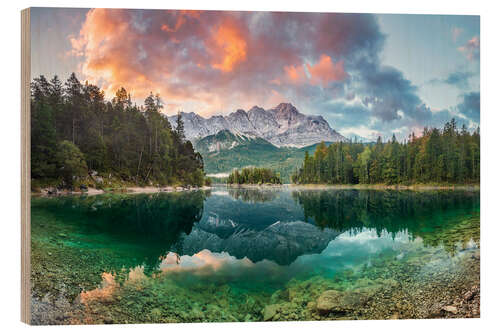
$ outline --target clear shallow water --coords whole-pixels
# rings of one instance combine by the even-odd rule
[[[270,304],[283,304],[273,320],[319,319],[310,302],[315,302],[321,292],[332,288],[341,291],[357,290],[365,284],[396,289],[410,279],[413,285],[424,284],[431,275],[446,273],[442,279],[459,275],[462,257],[479,247],[479,192],[441,191],[418,192],[406,191],[346,190],[232,189],[221,187],[209,192],[143,194],[138,195],[112,194],[84,197],[32,198],[32,242],[35,253],[34,293],[38,298],[58,292],[62,287],[70,295],[78,294],[86,309],[94,307],[89,323],[109,319],[113,322],[266,320],[265,307]],[[52,277],[65,283],[50,283],[51,276],[41,262],[46,260],[56,265]],[[81,310],[65,309],[77,323],[84,317]]]

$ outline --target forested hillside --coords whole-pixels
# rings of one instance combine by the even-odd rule
[[[204,185],[203,158],[195,152],[191,143],[185,139],[182,118],[179,117],[176,130],[172,130],[170,123],[160,112],[163,107],[159,96],[151,94],[144,100],[144,105],[138,106],[132,103],[130,95],[124,88],[119,89],[110,101],[105,100],[104,93],[99,87],[86,82],[82,84],[73,73],[64,84],[56,75],[49,81],[43,76],[34,79],[31,85],[31,171],[32,179],[35,184],[51,183],[66,187],[72,187],[76,180],[90,177],[97,174],[141,185],[165,184],[181,184]]]
[[[291,174],[301,165],[305,150],[314,153],[317,144],[301,148],[291,147],[277,147],[262,138],[253,138],[242,135],[237,136],[229,131],[225,130],[214,135],[208,136],[199,140],[194,144],[196,150],[202,154],[204,161],[205,170],[207,174],[230,173],[234,168],[239,169],[251,166],[263,168],[268,168],[280,173],[281,178],[284,182],[289,183]]]
[[[454,119],[446,123],[443,129],[431,128],[425,128],[422,137],[417,137],[413,134],[406,140],[401,143],[396,140],[395,135],[389,142],[383,143],[380,136],[375,144],[347,143],[340,142],[329,145],[319,144],[312,156],[306,151],[302,167],[292,175],[292,182],[302,184],[312,183],[345,184],[380,184],[449,183],[480,183],[480,138],[479,127],[471,134],[464,126],[459,130]]]

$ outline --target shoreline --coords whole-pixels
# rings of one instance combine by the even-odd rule
[[[449,185],[420,184],[406,185],[396,185],[374,184],[279,184],[281,185],[273,184],[264,184],[260,185],[256,184],[217,184],[215,185],[225,186],[229,188],[254,189],[263,189],[286,188],[305,190],[342,189],[357,189],[388,190],[412,190],[416,191],[423,190],[457,190],[480,191],[480,185],[478,184],[463,185],[459,184]]]
[[[66,190],[56,191],[51,193],[51,189],[44,188],[39,192],[31,192],[31,196],[53,197],[51,196],[79,195],[86,195],[90,196],[103,194],[108,193],[140,194],[165,193],[181,192],[190,191],[196,191],[201,190],[205,191],[210,190],[214,187],[210,186],[194,187],[170,186],[161,187],[147,186],[143,187],[137,186],[132,187],[128,187],[113,189],[109,191],[89,187],[87,191],[74,191]]]
[[[480,184],[460,185],[462,184],[446,185],[422,184],[405,185],[365,184],[260,184],[214,184],[210,186],[195,187],[171,186],[160,187],[148,186],[135,186],[112,189],[107,191],[90,187],[85,191],[56,190],[49,188],[44,188],[39,192],[31,192],[31,196],[41,196],[45,197],[67,195],[86,195],[91,196],[109,193],[146,194],[159,193],[163,192],[166,193],[192,191],[196,191],[200,190],[207,191],[219,186],[235,189],[275,189],[286,188],[300,190],[326,190],[330,189],[345,190],[353,189],[364,190],[409,190],[416,191],[439,190],[451,190],[480,191]]]
[[[291,188],[308,189],[362,189],[385,190],[459,190],[480,191],[480,184],[462,185],[457,184],[449,185],[420,184],[407,185],[395,184],[396,185],[374,184],[307,184],[287,184],[285,185]]]
[[[262,185],[256,184],[217,184],[215,185],[225,186],[229,188],[252,188],[256,189],[269,188],[280,188],[285,187],[289,184],[260,184]]]

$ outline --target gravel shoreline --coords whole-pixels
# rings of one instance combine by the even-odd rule
[[[32,196],[41,196],[45,197],[67,195],[97,195],[107,193],[128,193],[132,194],[149,193],[157,193],[164,192],[168,193],[173,192],[196,191],[201,190],[206,191],[214,188],[209,186],[197,187],[179,187],[181,186],[175,187],[171,186],[161,187],[148,186],[144,187],[128,187],[120,189],[115,189],[111,191],[106,191],[99,189],[93,188],[89,188],[84,191],[57,190],[44,188],[39,192],[32,192]]]

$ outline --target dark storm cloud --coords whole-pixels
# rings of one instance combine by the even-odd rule
[[[461,113],[462,115],[475,122],[478,123],[480,119],[480,92],[471,92],[469,93],[461,94],[462,102],[457,105],[457,111]]]
[[[360,124],[361,123],[366,123],[371,115],[370,111],[361,103],[357,104],[348,104],[341,102],[335,102],[333,103],[325,103],[318,105],[317,111],[320,111],[334,128],[339,128],[352,127]]]
[[[457,70],[457,71],[450,73],[446,78],[442,79],[434,79],[428,82],[431,84],[446,84],[457,87],[458,88],[464,90],[469,88],[470,87],[469,82],[470,79],[476,75],[476,74],[470,71],[463,71]]]
[[[459,88],[466,89],[470,86],[468,80],[475,75],[471,72],[462,72],[458,71],[453,73],[452,73],[443,81],[448,84],[457,86]]]
[[[408,117],[414,119],[423,120],[428,117],[428,111],[420,98],[417,94],[417,87],[404,77],[400,71],[392,67],[384,66],[377,64],[365,66],[362,72],[364,86],[361,91],[366,94],[363,100],[366,106],[370,106],[374,115],[378,117],[383,121],[392,121],[404,117]]]

